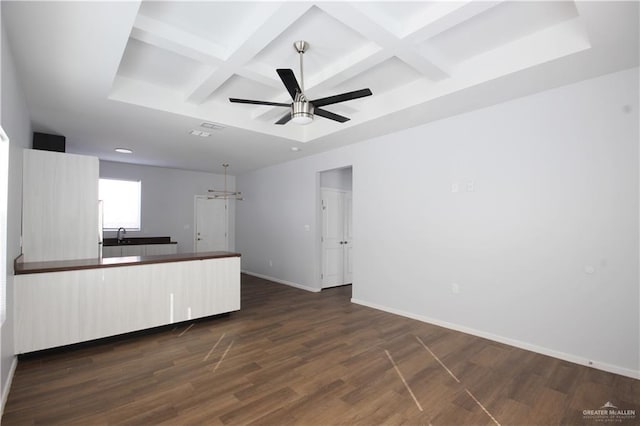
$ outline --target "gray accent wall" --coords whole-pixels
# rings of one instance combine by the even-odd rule
[[[639,142],[638,67],[573,84],[380,137],[368,141],[238,176],[237,183],[248,199],[237,208],[237,243],[245,271],[315,290],[320,289],[318,219],[319,172],[353,164],[354,301],[587,365],[640,378],[639,239]]]

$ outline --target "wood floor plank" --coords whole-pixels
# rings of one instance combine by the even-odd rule
[[[52,424],[79,425],[126,424],[153,425],[379,425],[413,424],[435,425],[558,425],[589,424],[582,415],[584,409],[597,409],[609,401],[622,409],[636,410],[640,417],[640,381],[588,368],[487,340],[350,303],[351,287],[347,286],[311,293],[253,277],[242,275],[242,309],[232,314],[177,324],[173,326],[22,357],[19,362],[2,419],[2,425]],[[385,351],[389,353],[405,381],[405,386]],[[639,418],[625,424],[637,424]]]

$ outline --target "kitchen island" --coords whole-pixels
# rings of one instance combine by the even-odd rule
[[[16,325],[15,348],[18,354],[72,344],[188,320],[240,310],[240,254],[229,252],[207,252],[149,256],[135,256],[40,262],[22,262],[20,256],[14,263]]]

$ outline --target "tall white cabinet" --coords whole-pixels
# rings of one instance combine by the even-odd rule
[[[99,256],[98,198],[99,160],[95,157],[64,153],[24,149],[22,229],[22,250],[25,262],[95,258]]]

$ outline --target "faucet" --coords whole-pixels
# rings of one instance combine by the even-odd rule
[[[126,229],[123,227],[119,227],[117,233],[117,240],[119,244],[123,241],[124,236],[126,233]],[[120,232],[122,229],[122,235]]]

